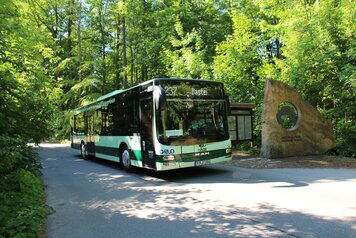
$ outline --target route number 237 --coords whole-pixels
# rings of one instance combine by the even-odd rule
[[[167,86],[163,88],[165,89],[164,90],[167,96],[174,96],[172,97],[176,96],[177,88],[178,87]]]

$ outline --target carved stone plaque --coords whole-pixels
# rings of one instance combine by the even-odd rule
[[[274,158],[304,155],[322,154],[335,147],[335,135],[333,129],[332,124],[323,118],[317,109],[302,99],[301,95],[293,88],[279,81],[267,79],[265,86],[265,91],[262,116],[262,138],[261,157]]]

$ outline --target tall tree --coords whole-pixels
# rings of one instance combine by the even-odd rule
[[[123,2],[122,20],[122,38],[123,56],[123,85],[125,89],[127,86],[127,53],[126,36],[126,1],[124,0],[122,0]]]
[[[32,139],[38,142],[45,137],[49,137],[49,120],[53,109],[52,104],[52,99],[56,97],[56,90],[53,86],[52,70],[50,61],[53,56],[53,50],[49,47],[53,46],[53,43],[46,33],[43,27],[38,28],[30,19],[29,4],[17,0],[5,1],[1,0],[0,19],[0,101],[0,130],[3,135],[7,135],[13,137],[20,137],[26,140]]]

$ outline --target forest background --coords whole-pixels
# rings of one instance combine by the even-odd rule
[[[29,199],[35,203],[41,200],[38,160],[36,154],[25,145],[28,141],[39,142],[45,139],[69,139],[69,116],[71,110],[113,90],[126,88],[147,80],[160,77],[199,78],[223,82],[231,101],[256,103],[254,129],[257,146],[260,142],[261,132],[260,118],[264,84],[266,77],[282,81],[295,88],[328,119],[333,123],[337,138],[337,147],[334,153],[356,157],[355,90],[356,84],[355,65],[356,45],[355,36],[355,2],[351,0],[154,0],[0,0],[0,184],[1,188],[0,199],[3,205],[0,209],[0,233],[6,237],[23,232],[38,232],[38,226],[29,231],[27,227],[32,227],[27,216],[36,217],[41,220],[48,209],[43,206],[28,206]],[[14,213],[7,209],[21,203],[27,207],[24,211],[20,209]],[[12,199],[27,195],[27,199]]]

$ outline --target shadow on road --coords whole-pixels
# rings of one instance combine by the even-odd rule
[[[289,169],[260,169],[262,173],[254,173],[255,169],[237,167],[226,164],[218,164],[210,166],[189,168],[167,171],[157,172],[147,169],[136,168],[134,173],[129,175],[140,177],[150,177],[161,182],[170,182],[186,184],[193,183],[233,183],[250,184],[267,183],[282,182],[285,184],[273,186],[276,188],[303,187],[320,180],[345,181],[356,178],[356,171],[351,169],[344,170],[336,169],[297,169],[293,168]],[[54,144],[49,143],[47,144],[41,144],[42,150],[52,150],[60,151],[60,158],[67,156],[74,156],[78,162],[82,162],[93,163],[105,166],[122,171],[124,171],[117,162],[114,162],[92,157],[88,160],[82,160],[77,150],[70,149],[68,145]],[[218,179],[224,176],[224,180]]]
[[[338,169],[321,169],[328,172],[325,173],[316,172],[316,169],[266,169],[260,174],[253,173],[254,169],[242,168],[218,164],[204,167],[197,167],[166,171],[157,172],[149,169],[135,168],[133,176],[146,176],[158,179],[162,181],[187,184],[192,183],[239,183],[246,184],[265,183],[284,182],[284,185],[279,185],[273,186],[276,188],[303,187],[320,180],[347,181],[347,180],[356,178],[356,171],[352,170],[348,170],[348,173],[340,173]],[[118,163],[97,158],[91,156],[90,160],[85,162],[99,164],[123,171],[123,170]],[[77,159],[81,160],[80,155],[75,155]],[[225,180],[217,179],[223,176]]]
[[[48,238],[61,237],[354,237],[355,231],[354,226],[356,219],[339,219],[324,217],[282,208],[266,202],[257,202],[252,206],[248,206],[249,202],[235,199],[244,196],[247,190],[261,187],[265,183],[276,183],[275,191],[280,191],[294,187],[304,187],[321,180],[335,180],[340,181],[354,178],[355,171],[343,174],[333,170],[329,170],[325,173],[313,173],[315,170],[300,170],[301,174],[297,176],[297,169],[286,169],[258,170],[264,173],[253,173],[254,169],[245,169],[223,165],[216,165],[209,167],[200,167],[156,173],[149,170],[139,169],[133,174],[126,173],[117,168],[119,164],[94,158],[88,161],[84,161],[78,156],[68,155],[72,153],[57,147],[53,149],[47,148],[42,149],[41,156],[44,167],[44,178],[47,185],[48,202],[57,212],[50,216],[48,226]],[[267,196],[256,191],[256,196]]]

